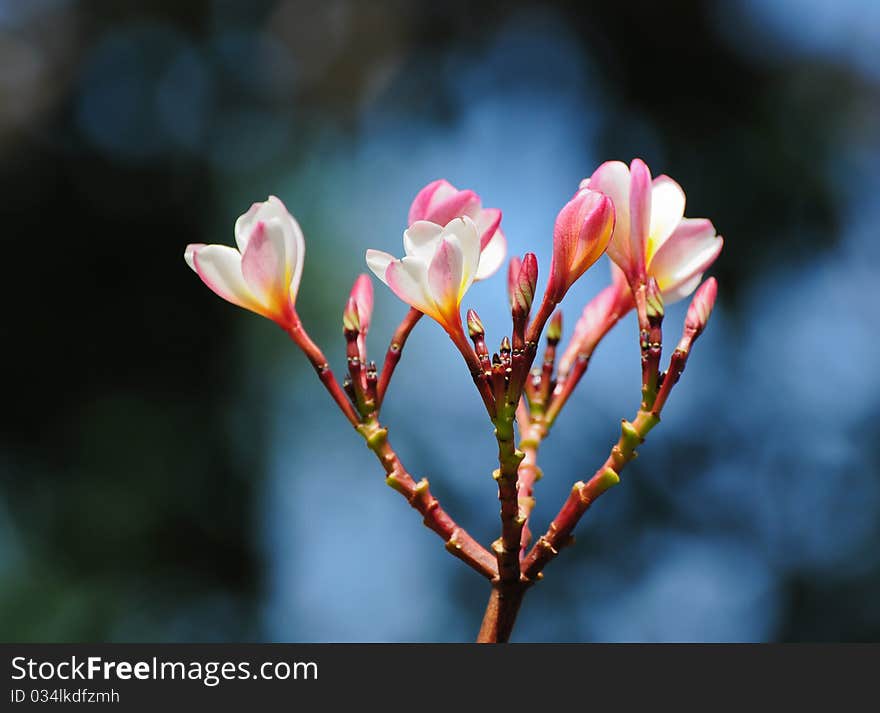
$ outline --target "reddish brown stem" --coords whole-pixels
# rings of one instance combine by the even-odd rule
[[[493,586],[477,639],[477,643],[505,643],[509,641],[524,594],[526,590],[526,585],[518,584],[511,587]]]
[[[619,474],[630,460],[635,457],[635,448],[644,441],[645,436],[659,421],[659,416],[648,412],[640,411],[633,423],[623,420],[621,428],[621,435],[605,462],[588,482],[578,481],[573,487],[571,493],[550,525],[546,533],[540,537],[522,563],[523,577],[530,581],[537,580],[546,564],[558,555],[560,549],[569,543],[572,533],[580,518],[596,499],[619,481]]]
[[[387,473],[386,483],[404,497],[410,505],[422,515],[424,524],[436,533],[444,540],[447,550],[485,577],[491,580],[497,578],[497,569],[495,557],[454,521],[431,493],[427,479],[416,482],[404,467],[388,440],[387,430],[373,419],[357,427]]]
[[[359,418],[353,407],[346,397],[342,389],[336,380],[325,357],[320,349],[311,339],[302,326],[301,322],[297,319],[292,326],[285,330],[289,336],[305,354],[315,369],[321,382],[330,394],[348,420],[356,427],[359,425]]]
[[[400,359],[403,348],[411,332],[423,315],[419,310],[411,308],[398,326],[391,340],[377,385],[377,408],[380,407],[395,369]]]
[[[446,330],[451,339],[462,355],[468,367],[469,371],[491,419],[495,419],[496,411],[495,397],[491,386],[484,373],[479,359],[476,353],[469,343],[460,323],[457,330],[453,329]]]

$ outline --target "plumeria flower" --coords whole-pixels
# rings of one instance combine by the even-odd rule
[[[685,195],[679,184],[664,174],[652,180],[647,164],[635,158],[629,167],[619,161],[609,161],[599,166],[592,176],[581,183],[581,188],[600,190],[612,199],[616,212],[616,224],[607,251],[609,256],[623,271],[630,285],[643,284],[651,275],[656,279],[666,303],[672,303],[690,294],[700,282],[703,272],[715,261],[724,243],[709,220],[684,218]]]
[[[408,224],[411,225],[418,221],[428,221],[440,225],[446,225],[456,217],[467,216],[473,221],[479,234],[481,255],[479,266],[474,279],[483,280],[495,273],[503,263],[507,252],[507,241],[500,227],[502,211],[492,208],[483,208],[480,196],[471,190],[459,190],[447,181],[440,179],[429,183],[417,194],[410,207]]]
[[[256,203],[236,221],[234,230],[237,249],[224,245],[189,244],[183,254],[187,263],[211,290],[227,301],[273,320],[284,328],[290,328],[297,320],[294,307],[302,271],[305,248],[303,234],[297,222],[277,197],[271,196],[264,202]]]
[[[480,234],[472,218],[465,216],[453,219],[444,226],[427,221],[416,221],[402,234],[406,256],[399,260],[387,253],[371,249],[366,252],[367,266],[403,301],[439,322],[451,334],[458,335],[461,331],[460,305],[465,293],[475,279],[480,263]]]

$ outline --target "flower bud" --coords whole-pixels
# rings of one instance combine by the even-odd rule
[[[362,335],[366,334],[370,326],[374,300],[373,286],[372,281],[368,275],[363,273],[355,280],[350,293],[350,298],[355,300],[357,308],[357,313],[359,321],[359,330]]]
[[[358,303],[354,297],[349,297],[343,312],[343,332],[346,338],[356,338],[361,330],[361,323],[359,315]]]
[[[563,315],[561,310],[556,310],[553,315],[547,329],[546,337],[548,344],[555,345],[561,340],[563,323],[562,320]]]
[[[515,286],[512,292],[512,307],[514,311],[521,311],[524,315],[528,315],[534,299],[538,274],[538,266],[536,256],[532,253],[526,253],[521,263]]]
[[[649,277],[647,285],[645,302],[647,319],[650,324],[656,324],[662,321],[664,314],[664,307],[663,298],[658,283],[654,277]]]
[[[713,309],[717,294],[717,282],[714,277],[709,277],[697,290],[692,300],[687,313],[685,323],[685,329],[695,331],[695,337],[704,330]]]
[[[468,309],[466,317],[469,336],[473,339],[482,338],[485,334],[484,327],[477,313],[472,309]]]
[[[513,308],[515,303],[515,294],[518,282],[519,274],[522,264],[522,260],[517,256],[512,256],[508,263],[507,284],[507,288],[510,307]]]
[[[604,252],[611,237],[614,226],[614,207],[609,198],[598,192],[587,188],[579,191],[562,209],[558,215],[555,223],[553,253],[547,290],[554,302],[559,302],[571,286]]]

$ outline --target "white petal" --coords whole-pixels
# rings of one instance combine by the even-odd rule
[[[480,257],[479,265],[475,276],[475,280],[482,280],[487,278],[496,272],[503,265],[507,252],[507,241],[501,229],[499,228],[482,251]]]
[[[464,216],[453,220],[444,228],[443,233],[444,237],[454,237],[462,256],[462,266],[460,286],[461,293],[467,290],[472,283],[478,270],[481,259],[480,252],[480,236],[475,223],[468,217]]]
[[[463,292],[462,287],[466,280],[463,263],[463,253],[458,238],[453,234],[449,234],[442,239],[439,247],[428,268],[428,283],[432,299],[442,312],[451,313],[458,309]]]
[[[207,286],[220,296],[236,305],[262,313],[262,307],[250,290],[244,279],[241,269],[241,255],[238,251],[231,247],[220,245],[207,245],[193,252],[193,261],[197,272]]]
[[[441,316],[436,304],[430,294],[427,276],[428,266],[420,257],[408,256],[401,260],[392,262],[386,270],[386,283],[400,299],[426,314],[440,320]]]
[[[387,285],[386,273],[388,266],[397,259],[386,252],[371,249],[366,250],[366,263],[370,270]]]
[[[443,233],[443,227],[432,222],[420,220],[415,222],[403,232],[403,240],[406,255],[417,256],[429,263],[438,247]]]
[[[668,305],[678,301],[689,295],[695,290],[702,280],[703,273],[698,273],[692,278],[683,283],[673,287],[673,288],[662,292],[664,303]]]
[[[659,248],[669,237],[681,221],[684,215],[685,205],[685,195],[679,184],[667,176],[661,175],[654,180],[651,195],[652,204],[647,255],[646,257],[649,262]]]
[[[691,280],[694,275],[703,273],[717,257],[724,242],[715,232],[715,228],[708,219],[683,219],[674,232],[654,255],[649,265],[649,271],[657,280],[662,291],[673,290],[678,286]]]
[[[205,244],[198,243],[196,244],[190,244],[186,246],[184,257],[187,264],[192,270],[197,272],[196,267],[194,261],[194,253],[201,248],[205,247]]]

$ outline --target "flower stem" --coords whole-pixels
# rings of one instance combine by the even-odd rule
[[[289,336],[305,354],[315,369],[320,380],[340,409],[353,426],[357,428],[359,421],[358,416],[339,384],[336,380],[322,351],[311,339],[304,329],[300,320],[296,319],[292,325],[285,330]]]
[[[410,505],[422,515],[424,524],[442,538],[448,551],[463,561],[483,576],[491,580],[497,578],[497,567],[495,559],[489,551],[475,540],[450,517],[430,491],[428,481],[424,478],[417,482],[407,471],[389,442],[386,429],[373,418],[358,426],[358,430],[364,438],[369,449],[375,454],[387,474],[386,483],[404,497]]]
[[[523,562],[523,576],[532,582],[538,578],[546,564],[558,555],[560,549],[570,542],[572,533],[580,518],[597,498],[619,482],[619,475],[625,467],[636,455],[635,448],[644,441],[649,431],[660,422],[659,414],[640,410],[633,422],[623,420],[621,426],[621,435],[605,462],[588,482],[579,481],[575,483],[569,496],[544,535],[540,537]]]
[[[419,310],[411,308],[398,326],[391,340],[377,385],[377,408],[380,407],[395,369],[401,357],[403,348],[411,332],[423,315]]]

